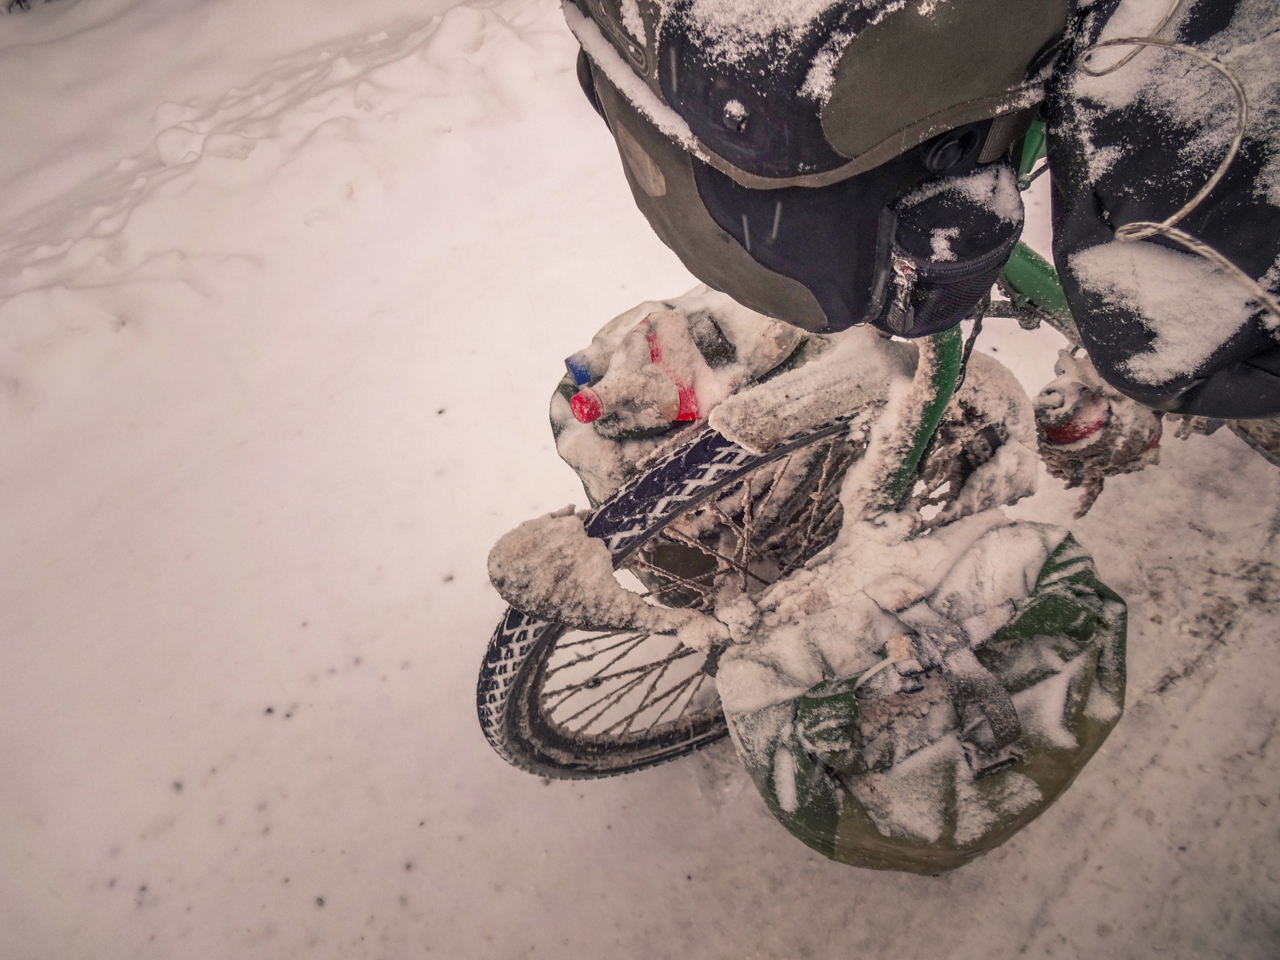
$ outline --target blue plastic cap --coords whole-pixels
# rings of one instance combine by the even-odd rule
[[[578,352],[565,359],[565,365],[576,386],[584,386],[590,382],[591,376],[584,353]]]

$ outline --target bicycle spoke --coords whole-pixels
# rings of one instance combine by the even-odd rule
[[[769,586],[770,582],[744,567],[732,558],[709,548],[695,540],[669,528],[662,532],[671,538],[700,550],[708,556],[724,561],[727,565],[736,570],[740,570],[757,580],[764,586]]]
[[[586,689],[596,689],[609,681],[639,673],[645,676],[664,665],[689,656],[697,651],[681,645],[674,653],[662,659],[645,664],[626,668],[603,676],[595,675],[579,682],[549,691],[545,691],[544,696],[550,697],[564,694],[571,695]]]
[[[620,725],[624,725],[619,735],[624,735],[629,732],[632,723],[636,717],[646,709],[649,699],[657,685],[665,674],[670,665],[668,662],[654,677],[645,691],[638,706],[629,714],[603,730],[602,733],[607,734],[616,729]]]
[[[627,560],[627,567],[637,566],[657,574],[662,577],[674,581],[656,589],[649,589],[639,596],[660,598],[667,594],[680,589],[690,589],[700,594],[700,600],[705,600],[709,592],[704,584],[678,575],[656,565],[638,554]]]
[[[632,724],[646,709],[651,709],[666,700],[667,704],[645,727],[646,731],[654,728],[680,701],[682,693],[693,683],[693,689],[685,700],[685,707],[689,706],[697,692],[708,678],[707,674],[700,671],[687,677],[651,701],[649,698],[661,675],[655,679],[646,692],[639,705],[628,715],[619,719],[599,733],[603,735],[611,733],[620,725],[626,723],[623,728],[617,735],[622,736],[630,732]]]
[[[579,640],[557,644],[557,650],[564,650],[574,646],[578,646],[613,637],[633,633],[631,630],[620,629],[593,635]]]
[[[749,478],[743,483],[742,500],[742,515],[739,551],[739,560],[741,573],[739,588],[745,594],[747,590],[746,574],[748,569],[751,539],[753,526],[751,514],[751,487]]]
[[[796,455],[792,453],[779,463],[774,470],[772,480],[765,495],[756,509],[757,515],[764,515],[776,492],[781,486],[784,478]]]
[[[617,703],[642,682],[647,674],[643,674],[634,678],[616,690],[608,693],[583,707],[575,713],[559,722],[563,727],[604,701],[610,701],[593,716],[579,725],[579,730],[584,732],[612,706]]]
[[[653,670],[665,669],[665,666],[694,652],[688,648],[683,648],[683,652],[645,666],[635,668],[612,675],[609,679],[620,677],[632,672],[641,671],[638,675],[615,690],[608,693],[582,708],[572,715],[559,722],[564,725],[574,720],[603,701],[610,700],[602,709],[589,719],[583,722],[580,728],[585,731],[614,704],[619,703],[621,699],[642,683]]]
[[[750,550],[753,554],[755,559],[764,559],[750,547],[750,528],[740,524],[722,510],[718,503],[713,503],[710,510],[728,527],[736,534],[745,551]],[[741,565],[734,568],[741,570]]]
[[[550,676],[555,673],[568,668],[586,663],[598,656],[605,654],[629,643],[633,644],[632,649],[651,634],[644,634],[635,638],[636,631],[626,631],[626,636],[623,640],[602,649],[594,651],[587,655],[580,655],[575,659],[547,670],[546,676]],[[614,660],[599,669],[607,669]],[[625,657],[628,651],[621,655]],[[558,651],[565,648],[561,647]]]
[[[768,547],[772,540],[766,541],[764,550],[755,544],[761,528],[760,519],[768,516],[768,508],[783,487],[797,456],[794,452],[776,465],[769,483],[762,497],[747,499],[743,505],[743,521],[739,523],[725,513],[718,503],[713,503],[710,508],[722,522],[736,532],[742,544],[745,554],[748,550],[755,560],[766,561],[771,552]],[[831,466],[833,447],[828,445],[823,479]],[[820,492],[811,496],[815,499],[821,496]]]
[[[704,672],[699,672],[698,674],[692,675],[668,693],[676,694],[691,681],[697,681],[686,700],[686,707],[690,704],[709,676]],[[670,701],[645,729],[651,729],[658,724],[671,708],[679,702],[679,696],[675,695]],[[655,700],[654,705],[659,702]],[[679,712],[683,714],[683,710]]]
[[[597,688],[607,680],[640,668],[632,668],[619,674],[600,676],[603,671],[623,659],[632,652],[652,634],[640,634],[628,648],[600,667],[595,672],[580,683],[574,686],[549,692],[546,696],[551,696],[561,693],[566,690],[573,691],[589,687],[593,689]],[[581,660],[547,671],[544,678],[552,673],[568,667],[580,664]],[[582,658],[588,660],[592,658]]]
[[[802,554],[806,554],[812,545],[815,528],[812,523],[812,517],[817,514],[817,509],[825,495],[835,452],[838,446],[838,442],[833,442],[828,445],[824,459],[822,473],[817,488],[811,496],[811,511],[805,530],[805,534],[798,552]]]
[[[651,721],[646,725],[645,730],[651,730],[679,699],[680,694],[693,682],[699,677],[706,674],[694,674],[686,678],[659,696],[650,701],[648,697],[652,690],[646,691],[646,696],[639,707],[626,717],[620,719],[601,732],[607,734],[615,729],[625,721],[625,725],[618,735],[624,735],[631,731],[632,722],[646,709],[651,709],[665,700],[669,701],[666,707]]]

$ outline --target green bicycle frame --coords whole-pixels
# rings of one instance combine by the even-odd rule
[[[1019,240],[1001,273],[1002,286],[1010,296],[1015,309],[1029,310],[1057,329],[1075,345],[1080,343],[1079,335],[1056,270],[1052,265],[1023,242]],[[1030,186],[1033,168],[1046,154],[1046,135],[1044,121],[1036,119],[1015,150],[1019,187],[1024,190]]]
[[[864,516],[899,508],[906,500],[944,412],[955,391],[963,369],[964,351],[958,326],[921,339],[918,365],[910,393],[903,405],[903,415],[883,449],[886,464],[879,473],[879,484],[866,491]],[[1009,295],[1015,310],[1047,322],[1078,347],[1079,335],[1055,267],[1019,240],[1001,273],[1001,285]],[[1031,170],[1045,154],[1046,140],[1044,121],[1036,120],[1015,150],[1018,160],[1019,187],[1024,190],[1031,183]]]

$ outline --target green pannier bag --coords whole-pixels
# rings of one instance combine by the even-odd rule
[[[916,520],[893,514],[844,532],[858,547],[853,564],[835,561],[801,572],[755,599],[755,622],[734,631],[747,641],[730,647],[721,660],[717,683],[737,751],[774,816],[801,841],[834,860],[857,866],[934,874],[959,867],[1010,838],[1062,794],[1120,719],[1124,701],[1126,609],[1123,600],[1099,580],[1092,558],[1065,529],[1044,524],[1009,521],[999,510],[987,510],[915,537]]]

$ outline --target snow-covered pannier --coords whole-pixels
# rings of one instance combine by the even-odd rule
[[[1064,791],[1118,722],[1124,702],[1126,609],[1122,599],[1099,580],[1091,558],[1065,529],[1037,523],[1012,522],[995,509],[964,518],[927,536],[896,541],[895,523],[861,524],[865,574],[841,577],[845,592],[833,600],[830,577],[790,585],[784,597],[766,598],[762,641],[732,646],[721,659],[717,685],[737,750],[771,811],[799,839],[834,860],[865,867],[933,874],[958,867],[1001,843],[1041,813]]]

